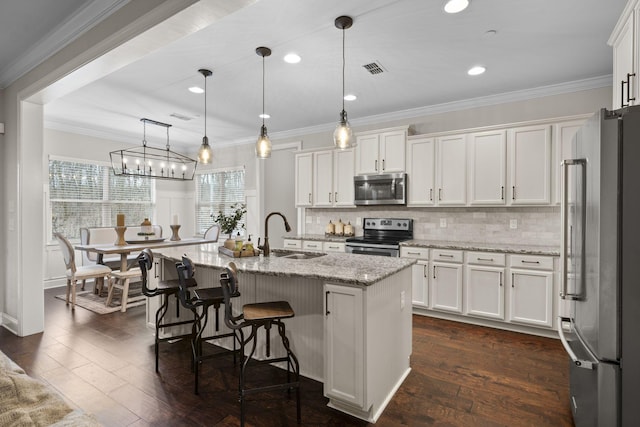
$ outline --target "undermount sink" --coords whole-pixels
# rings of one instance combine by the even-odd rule
[[[325,253],[315,252],[300,252],[285,250],[281,250],[275,249],[271,251],[271,256],[282,258],[303,260],[316,258],[327,255]]]

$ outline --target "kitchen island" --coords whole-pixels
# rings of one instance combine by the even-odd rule
[[[285,321],[292,350],[299,359],[301,374],[324,383],[324,395],[329,398],[329,406],[370,422],[376,421],[410,370],[412,326],[411,307],[411,267],[415,260],[362,255],[327,253],[315,257],[299,256],[280,256],[232,258],[218,253],[216,245],[202,245],[198,247],[164,248],[154,254],[161,262],[153,267],[158,270],[150,277],[176,278],[175,262],[180,260],[183,254],[189,257],[196,266],[196,279],[201,287],[219,286],[219,275],[231,260],[237,265],[241,296],[233,301],[235,315],[245,303],[279,300],[288,300],[297,315]],[[155,306],[159,301],[150,300],[147,319],[152,322]],[[264,334],[255,353],[258,358],[264,357]],[[213,322],[209,322],[207,334],[214,334]],[[279,345],[274,345],[276,356],[283,355]],[[220,334],[228,329],[221,325]],[[230,348],[231,341],[222,344]]]

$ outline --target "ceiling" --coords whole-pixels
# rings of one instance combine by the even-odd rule
[[[342,85],[341,68],[342,33],[334,25],[335,17],[349,14],[355,22],[346,32],[346,92],[357,95],[357,100],[345,104],[352,126],[383,121],[385,114],[403,112],[407,116],[428,107],[517,91],[582,81],[604,83],[612,71],[612,51],[606,42],[627,0],[472,0],[467,10],[453,16],[443,12],[444,0],[260,0],[226,16],[210,26],[161,48],[118,70],[45,105],[45,127],[139,144],[142,136],[141,117],[171,124],[170,144],[195,153],[204,134],[204,96],[188,92],[187,87],[205,84],[197,69],[210,68],[214,73],[207,81],[207,134],[212,145],[254,142],[260,128],[262,85],[262,59],[254,53],[257,46],[271,47],[273,54],[265,59],[267,127],[272,138],[332,129],[340,118]],[[35,2],[39,7],[21,9],[27,16],[45,20],[43,30],[89,0],[23,0],[0,5],[0,40],[6,40],[5,8]],[[165,129],[146,129],[149,145],[165,145]],[[26,45],[7,48],[5,42],[0,49],[0,64],[26,49]],[[282,57],[292,51],[303,57],[299,64],[286,64]],[[375,61],[385,72],[373,76],[362,66]],[[472,77],[465,72],[478,63],[488,70],[483,75]],[[27,32],[26,44],[38,39],[38,34]],[[170,115],[174,114],[190,118],[185,120]],[[19,40],[11,33],[8,40]]]

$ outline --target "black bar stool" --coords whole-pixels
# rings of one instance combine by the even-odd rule
[[[164,338],[160,338],[160,330],[166,328],[188,324],[193,324],[194,319],[185,320],[167,323],[163,323],[164,318],[168,309],[169,299],[170,295],[175,295],[177,300],[179,288],[179,280],[159,281],[156,288],[152,289],[148,287],[148,276],[153,264],[153,254],[151,250],[146,247],[137,258],[141,273],[142,281],[142,291],[145,296],[150,297],[161,296],[162,303],[156,312],[155,319],[155,371],[158,372],[159,358],[159,343],[165,341],[174,340],[180,338],[190,337],[191,333],[174,336],[169,336]],[[179,317],[179,303],[176,306],[176,316]]]
[[[194,277],[195,270],[192,261],[183,255],[181,263],[175,263],[178,273],[179,287],[178,294],[182,305],[193,312],[195,319],[193,326],[191,343],[192,353],[192,367],[195,377],[194,393],[198,395],[199,366],[204,360],[229,354],[229,352],[220,352],[204,355],[202,342],[223,338],[233,337],[233,349],[234,365],[236,362],[237,347],[235,342],[239,340],[234,330],[228,333],[218,334],[202,337],[207,324],[209,308],[213,306],[215,310],[215,331],[219,332],[219,311],[221,304],[226,303],[223,294],[222,288],[196,288],[198,285]],[[230,297],[238,297],[241,293],[235,292]]]
[[[279,301],[248,304],[244,305],[240,316],[232,316],[232,304],[230,298],[238,292],[237,268],[232,261],[222,274],[220,281],[224,297],[225,309],[225,323],[231,329],[239,332],[241,346],[240,353],[244,357],[239,378],[239,393],[241,405],[241,426],[244,426],[245,418],[245,397],[250,394],[278,389],[296,389],[297,422],[301,423],[300,386],[298,360],[290,348],[289,341],[285,334],[285,325],[281,320],[294,317],[295,313],[287,301]],[[287,362],[287,382],[248,389],[245,386],[245,382],[247,367],[255,351],[257,342],[257,333],[260,327],[265,328],[267,334],[266,339],[266,353],[267,359],[252,362],[261,364],[266,363]],[[269,332],[272,325],[276,325],[284,347],[287,355],[283,357],[270,357],[270,339]],[[251,341],[251,352],[245,357],[245,346]],[[250,333],[245,337],[243,328],[250,328]],[[294,376],[293,382],[291,378],[292,367]]]

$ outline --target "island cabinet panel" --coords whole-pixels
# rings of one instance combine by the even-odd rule
[[[362,407],[364,400],[364,369],[363,298],[361,289],[327,284],[325,288],[325,373],[324,392],[327,397],[333,398]]]

